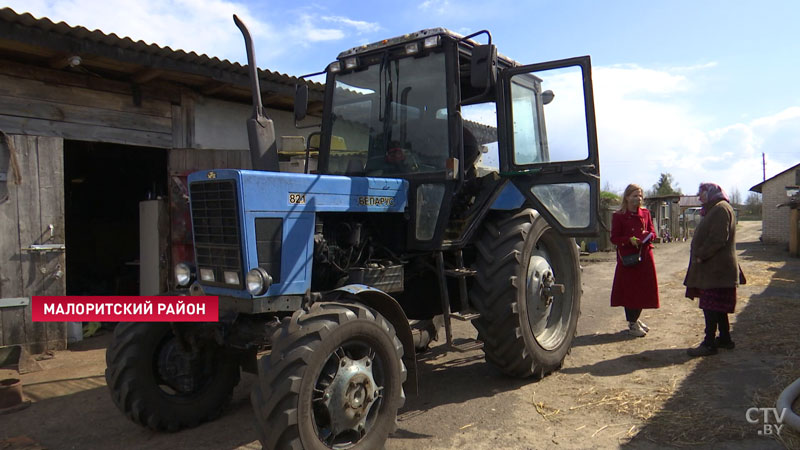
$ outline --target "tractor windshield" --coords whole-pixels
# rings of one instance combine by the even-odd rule
[[[390,59],[386,55],[380,63],[336,75],[332,103],[331,143],[328,173],[352,175],[385,176],[442,171],[449,155],[447,117],[447,103],[444,53],[439,52],[417,57]]]

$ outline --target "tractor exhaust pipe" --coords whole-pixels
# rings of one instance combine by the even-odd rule
[[[254,50],[251,36],[246,26],[237,16],[233,15],[234,22],[242,33],[245,41],[253,101],[253,115],[247,120],[247,127],[252,166],[253,170],[278,172],[279,168],[277,147],[273,122],[264,113],[262,105],[260,88]]]

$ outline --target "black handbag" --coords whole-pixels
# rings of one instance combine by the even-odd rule
[[[634,266],[638,264],[642,261],[642,251],[645,245],[649,240],[655,236],[651,232],[641,243],[639,247],[639,251],[637,253],[626,255],[619,255],[623,265],[627,267]],[[618,253],[619,251],[618,247],[617,249]]]
[[[625,255],[620,255],[621,260],[623,265],[624,266],[628,267],[636,265],[640,263],[642,259],[641,256],[642,247],[640,246],[639,252],[633,254]]]

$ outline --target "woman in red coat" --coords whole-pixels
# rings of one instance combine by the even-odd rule
[[[650,329],[639,318],[643,308],[659,308],[660,305],[656,272],[651,243],[656,236],[650,213],[646,208],[642,208],[643,192],[640,186],[631,183],[625,190],[621,207],[612,217],[611,242],[617,246],[617,262],[611,295],[611,306],[625,306],[626,319],[629,323],[629,333],[634,336],[644,337]],[[627,266],[622,264],[621,256],[637,253],[641,254],[641,260],[638,264]]]

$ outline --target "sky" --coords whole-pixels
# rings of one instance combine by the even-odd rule
[[[5,4],[15,11],[151,43],[246,63],[243,40],[231,17],[234,13],[244,20],[253,35],[258,67],[296,76],[321,71],[343,50],[426,28],[444,27],[466,35],[487,28],[501,53],[524,64],[585,55],[591,55],[600,158],[601,186],[619,193],[631,182],[650,190],[662,173],[670,173],[681,192],[694,195],[700,182],[714,182],[746,199],[752,186],[766,179],[800,163],[800,26],[800,2],[793,0],[674,0],[670,1],[574,0],[411,0],[404,2],[334,0],[321,2],[194,0],[7,0]]]

